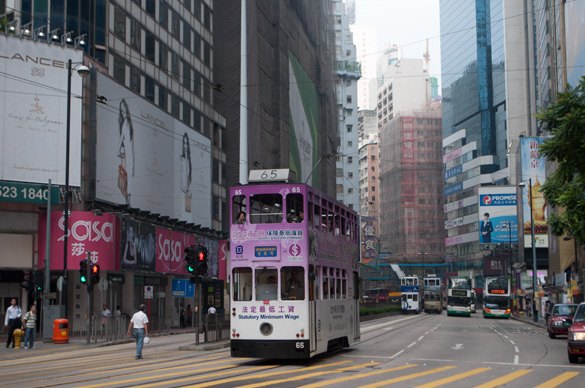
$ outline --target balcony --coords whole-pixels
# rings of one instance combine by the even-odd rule
[[[361,63],[353,61],[336,61],[336,67],[335,71],[336,75],[340,76],[344,76],[351,77],[357,79],[361,78],[362,73],[361,72]]]

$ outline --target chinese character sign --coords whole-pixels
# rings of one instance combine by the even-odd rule
[[[364,221],[363,227],[362,240],[362,264],[377,265],[378,250],[377,249],[377,239],[375,233],[375,228],[374,224],[375,220],[375,217],[362,217],[362,221]]]

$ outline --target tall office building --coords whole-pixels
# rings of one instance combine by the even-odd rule
[[[345,10],[345,4],[340,0],[332,0],[333,9],[336,55],[336,90],[337,104],[339,111],[338,118],[338,146],[336,156],[336,199],[357,211],[359,207],[359,182],[358,141],[358,81],[361,75],[360,65],[356,60],[356,48],[353,42],[353,35],[349,28],[348,19]]]
[[[350,30],[352,31],[356,48],[357,60],[361,65],[362,76],[358,82],[358,109],[375,109],[376,101],[371,99],[371,84],[375,85],[376,71],[376,66],[379,55],[378,44],[378,33],[377,26],[364,24],[350,24]]]
[[[445,178],[444,187],[446,230],[446,256],[448,261],[475,264],[479,267],[483,264],[483,256],[491,253],[488,246],[484,246],[484,252],[480,248],[478,187],[489,185],[514,185],[520,181],[516,175],[515,155],[508,157],[510,142],[518,139],[521,134],[526,137],[534,135],[533,103],[534,79],[530,70],[533,59],[528,53],[532,40],[531,30],[523,27],[528,18],[524,0],[507,1],[493,0],[478,2],[463,2],[455,0],[440,0],[443,116],[442,121]]]

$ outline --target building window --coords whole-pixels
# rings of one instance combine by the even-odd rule
[[[353,142],[352,141],[348,141],[347,145],[348,147],[352,147],[353,146]]]
[[[375,172],[373,171],[375,171],[375,167],[372,166],[371,169],[371,171]]]
[[[372,201],[375,201],[376,199],[375,195],[374,197],[373,195],[371,198]]]
[[[375,192],[375,186],[371,186],[371,191],[374,192]]]
[[[161,86],[159,86],[159,95],[158,104],[166,113],[168,108],[167,103],[168,99],[167,96],[167,92],[165,88]]]
[[[145,76],[145,97],[149,100],[154,103],[155,93],[154,81],[151,77],[147,76]]]
[[[125,84],[125,63],[123,59],[115,55],[113,57],[113,63],[114,61],[113,68],[113,73],[114,79],[116,79],[119,83],[124,84]]]
[[[153,62],[155,62],[155,38],[154,34],[150,33],[151,32],[146,31],[145,38],[145,55],[147,59]]]
[[[353,114],[353,110],[351,109],[346,109],[346,115],[348,116],[352,116]]]
[[[336,177],[343,177],[343,169],[339,168],[337,168],[336,171]]]
[[[353,188],[348,188],[348,194],[352,194],[353,192]]]
[[[340,184],[336,185],[336,193],[341,194],[345,191],[344,190],[343,185],[338,185]]]
[[[131,47],[136,50],[136,51],[141,52],[141,29],[140,25],[137,21],[133,20],[132,20],[131,24],[130,43]]]
[[[124,10],[121,8],[116,6],[115,8],[114,23],[114,34],[125,42],[126,41],[125,37],[126,29],[125,30],[126,24],[126,16]]]
[[[350,95],[349,94],[346,98],[347,103],[350,104],[352,103],[352,96]]]
[[[156,4],[156,0],[146,0],[146,10],[147,14],[148,14],[154,18],[155,16]]]
[[[215,183],[219,184],[219,161],[213,157],[212,179],[212,182]]]
[[[375,155],[372,155],[371,158],[372,162],[373,161],[377,160],[375,159]]]
[[[135,66],[131,66],[130,71],[130,88],[138,94],[141,94],[141,82],[140,71],[139,69],[134,67]]]
[[[351,56],[351,50],[346,50],[346,56],[349,56],[347,57]]]
[[[348,172],[348,178],[353,178],[353,173],[352,172]]]
[[[218,220],[220,219],[220,201],[218,197],[217,196],[213,196],[212,211],[212,217],[213,219]]]
[[[352,163],[353,161],[353,157],[349,156],[348,157],[348,163]]]
[[[348,125],[346,126],[347,132],[347,133],[351,133],[352,131],[353,125]]]

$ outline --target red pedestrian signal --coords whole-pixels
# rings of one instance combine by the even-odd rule
[[[100,269],[99,265],[95,264],[92,264],[90,268],[90,274],[91,272],[90,279],[91,285],[93,285],[99,283],[100,277]]]

